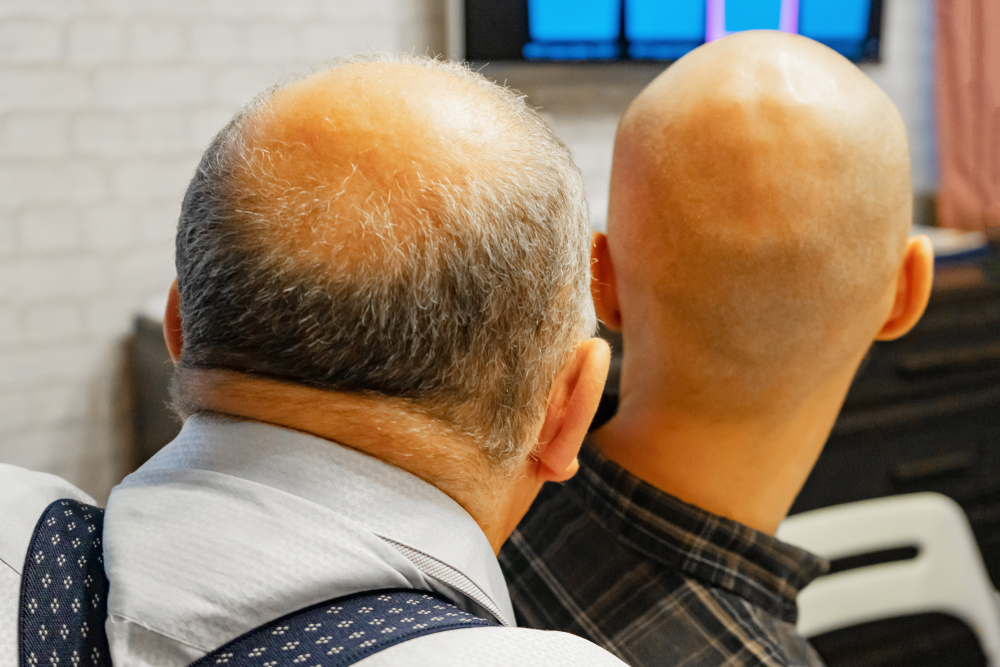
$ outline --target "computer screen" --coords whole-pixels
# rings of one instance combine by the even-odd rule
[[[457,55],[471,61],[528,61],[674,61],[701,44],[734,32],[755,29],[771,29],[801,34],[821,42],[857,62],[878,61],[881,26],[882,0],[459,0],[462,16],[452,24],[463,31],[464,53]]]

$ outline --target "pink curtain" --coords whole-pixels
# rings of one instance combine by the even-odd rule
[[[983,230],[985,226],[1000,225],[1000,0],[937,0],[936,96],[939,134],[940,184],[938,215],[941,226],[963,229]]]

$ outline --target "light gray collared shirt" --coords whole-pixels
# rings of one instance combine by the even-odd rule
[[[464,629],[435,634],[391,647],[363,661],[365,667],[400,665],[623,665],[615,657],[573,635],[516,628],[506,586],[489,543],[476,522],[448,496],[409,473],[361,453],[309,435],[255,422],[196,415],[187,421],[179,437],[112,491],[105,518],[105,560],[110,583],[107,634],[116,667],[182,667],[222,644],[270,620],[312,604],[351,593],[382,588],[409,588],[438,591],[469,612],[495,618],[506,627]]]

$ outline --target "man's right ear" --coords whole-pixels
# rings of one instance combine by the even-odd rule
[[[597,317],[610,331],[621,331],[622,321],[618,298],[615,271],[608,247],[607,236],[600,232],[594,232],[592,243],[591,268],[591,291]]]
[[[550,394],[545,417],[532,458],[537,463],[536,474],[538,481],[561,481],[571,478],[578,468],[576,458],[600,402],[610,363],[610,349],[606,341],[599,338],[590,338],[579,343],[570,359],[555,378]]]
[[[904,335],[918,322],[928,303],[932,286],[934,261],[933,250],[928,237],[921,235],[912,237],[908,241],[901,266],[896,279],[896,286],[893,306],[889,316],[876,336],[876,340],[893,340]]]
[[[167,348],[172,360],[176,364],[180,357],[183,344],[183,335],[180,308],[180,298],[177,279],[175,279],[169,290],[163,324],[163,333]]]

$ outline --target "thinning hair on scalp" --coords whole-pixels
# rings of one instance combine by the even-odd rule
[[[176,261],[184,342],[173,387],[174,408],[184,415],[199,409],[184,380],[187,369],[227,369],[329,390],[396,399],[480,443],[482,451],[497,464],[513,460],[531,446],[554,379],[579,341],[593,332],[596,323],[589,291],[590,232],[582,178],[567,149],[523,98],[460,65],[416,56],[380,54],[328,62],[323,71],[355,64],[404,63],[457,78],[490,100],[473,122],[502,124],[505,143],[489,151],[488,166],[470,165],[463,178],[394,182],[365,199],[346,197],[336,184],[313,181],[292,184],[274,174],[272,152],[263,160],[254,129],[272,112],[271,100],[294,80],[266,91],[240,111],[213,140],[203,157],[184,197],[176,240]],[[312,230],[315,241],[305,248],[288,239],[301,229]]]

